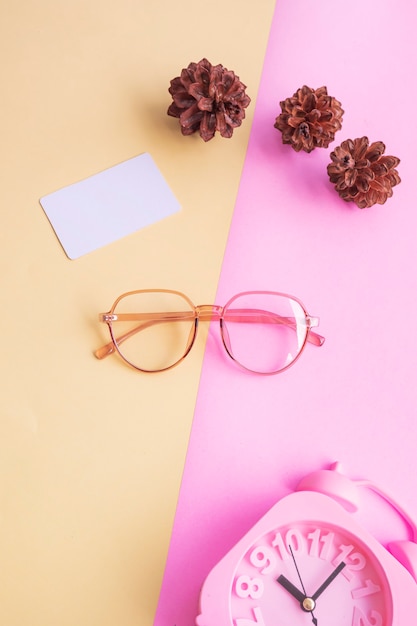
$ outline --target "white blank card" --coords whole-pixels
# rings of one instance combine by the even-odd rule
[[[160,220],[178,211],[180,207],[176,199],[149,153],[144,153],[79,182],[70,185],[41,198],[40,202],[65,252],[70,259],[75,259]]]

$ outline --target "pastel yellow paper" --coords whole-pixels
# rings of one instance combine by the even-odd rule
[[[99,363],[91,353],[108,337],[96,318],[125,290],[152,287],[173,288],[186,292],[197,304],[213,302],[247,144],[274,2],[250,3],[214,0],[209,4],[185,0],[168,2],[25,0],[0,6],[1,85],[1,163],[2,225],[0,231],[2,313],[0,427],[0,624],[7,626],[151,626],[161,583],[195,403],[204,346],[204,331],[188,360],[171,372],[153,376],[141,375],[124,366],[115,356]],[[181,204],[181,212],[73,262],[66,258],[39,204],[39,197],[145,151],[151,154]],[[204,57],[237,72],[252,98],[246,120],[230,141],[218,138],[206,144],[198,137],[182,137],[177,120],[166,115],[169,82],[185,66]]]

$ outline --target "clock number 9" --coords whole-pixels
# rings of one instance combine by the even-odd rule
[[[246,575],[241,575],[236,581],[235,588],[236,594],[241,598],[245,598],[249,597],[253,599],[258,599],[262,597],[264,590],[264,585],[262,580],[257,578],[251,578]]]
[[[267,574],[271,573],[274,569],[277,562],[277,558],[275,553],[272,549],[267,546],[259,546],[254,549],[251,553],[249,559],[252,565],[260,569],[262,574]]]

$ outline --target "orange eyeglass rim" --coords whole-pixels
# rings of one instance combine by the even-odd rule
[[[319,325],[319,318],[308,314],[304,305],[297,297],[282,292],[264,291],[247,291],[236,294],[223,306],[215,305],[195,305],[188,296],[178,290],[158,289],[144,289],[125,292],[117,298],[108,312],[98,314],[99,321],[108,324],[111,341],[97,349],[94,354],[100,361],[116,351],[128,365],[137,370],[146,373],[155,373],[169,370],[177,366],[188,355],[194,344],[197,335],[199,322],[219,321],[222,341],[224,347],[230,358],[245,370],[262,375],[270,375],[284,371],[298,360],[307,342],[321,347],[326,339],[311,329]],[[228,348],[224,335],[224,314],[233,301],[240,297],[252,295],[268,295],[279,296],[295,302],[300,306],[306,320],[306,336],[297,354],[292,361],[282,368],[269,372],[261,372],[251,369],[237,361]],[[183,355],[173,363],[163,368],[152,370],[144,369],[133,363],[120,351],[119,345],[138,332],[156,324],[173,321],[186,321],[195,320]],[[151,294],[153,293],[172,294],[183,299],[190,307],[190,311],[182,311],[146,313],[115,313],[116,308],[121,300],[129,296],[141,294]],[[250,310],[246,308],[240,311],[236,308],[233,312],[238,314],[234,321],[248,321],[248,313],[251,313],[251,320],[266,323],[283,323],[289,326],[294,326],[294,322],[287,318],[256,309]],[[136,321],[143,322],[117,338],[113,331],[113,323],[119,321]]]

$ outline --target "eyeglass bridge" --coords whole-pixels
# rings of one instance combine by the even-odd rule
[[[201,321],[206,321],[219,320],[223,313],[223,307],[218,305],[200,305],[195,307],[196,314],[197,318]]]
[[[119,297],[109,312],[99,314],[99,320],[109,326],[111,341],[94,352],[96,357],[101,359],[117,350],[124,360],[133,367],[142,371],[161,371],[171,368],[186,356],[193,345],[199,322],[219,322],[223,344],[230,357],[245,369],[260,374],[277,373],[284,370],[298,358],[307,342],[320,347],[324,342],[324,337],[311,330],[319,325],[319,318],[308,315],[301,303],[292,296],[273,292],[245,292],[235,296],[224,306],[209,304],[195,306],[183,293],[166,290],[143,291],[130,292]],[[177,321],[191,324],[184,354],[177,361],[156,369],[143,369],[135,364],[120,351],[120,345],[132,337],[142,335],[142,331],[153,328],[156,330],[172,323],[178,328]],[[272,370],[263,365],[252,369],[236,358],[232,344],[233,338],[238,336],[233,329],[237,328],[236,323],[240,326],[242,333],[248,328],[246,324],[261,325],[262,329],[285,328],[295,331],[294,340],[296,344],[294,353],[288,353],[281,365]],[[174,295],[177,299],[167,308],[156,305],[155,309],[136,305],[114,312],[120,300],[132,295],[143,294],[147,296],[153,293]],[[268,300],[249,300],[254,296],[279,297],[285,306],[281,311],[276,311],[274,306],[270,307]],[[130,327],[122,324],[131,322]]]

